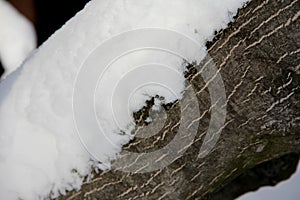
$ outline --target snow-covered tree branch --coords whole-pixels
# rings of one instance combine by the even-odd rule
[[[299,1],[263,1],[253,0],[244,8],[240,10],[233,23],[227,28],[217,33],[213,41],[207,44],[210,55],[218,65],[226,88],[228,104],[227,123],[217,144],[211,154],[203,159],[197,159],[198,152],[204,137],[203,134],[207,129],[210,116],[209,112],[202,116],[196,140],[186,153],[167,168],[146,174],[128,174],[112,171],[100,173],[91,182],[84,184],[81,190],[69,193],[65,199],[97,198],[104,199],[232,199],[248,191],[256,189],[263,185],[273,185],[290,176],[295,170],[299,160],[300,124],[299,101],[300,97],[299,54],[300,43],[299,36],[300,20]],[[169,119],[164,129],[155,137],[148,140],[137,139],[127,145],[127,150],[140,151],[150,148],[160,148],[167,144],[177,132],[179,109],[176,105],[169,110]],[[202,113],[209,110],[211,105],[208,91],[204,91],[198,96]],[[205,82],[199,77],[194,77],[191,69],[193,83],[200,90],[205,86]]]
[[[274,0],[259,1],[221,0],[211,2],[207,0],[138,1],[134,2],[122,0],[94,0],[45,43],[18,70],[0,83],[0,199],[41,199],[49,197],[64,199],[232,199],[245,192],[286,178],[294,171],[299,159],[300,144],[300,80],[299,53],[300,7],[299,0],[278,1]],[[250,176],[251,172],[264,170],[266,166],[277,173],[258,173],[264,181],[256,181],[255,175]],[[253,178],[251,186],[237,187],[239,180]],[[161,153],[152,155],[162,149]]]

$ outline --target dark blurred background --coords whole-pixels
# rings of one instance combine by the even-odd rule
[[[60,28],[71,18],[79,11],[83,9],[86,4],[89,0],[49,0],[51,1],[43,0],[8,0],[15,8],[33,23],[35,27],[38,40],[38,47],[49,38],[54,32]],[[0,77],[3,72],[3,68],[0,60]]]

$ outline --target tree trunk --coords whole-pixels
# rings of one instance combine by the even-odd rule
[[[205,158],[198,158],[199,150],[203,142],[210,119],[211,108],[210,97],[207,85],[200,75],[191,66],[187,78],[198,92],[197,96],[200,112],[204,113],[199,120],[198,134],[194,142],[183,155],[166,168],[147,173],[129,173],[113,170],[98,173],[91,181],[85,182],[80,191],[73,191],[58,199],[232,199],[250,190],[256,189],[262,185],[273,185],[280,181],[289,177],[295,170],[299,159],[300,145],[300,13],[300,0],[287,0],[283,1],[273,0],[252,0],[246,7],[240,10],[234,21],[228,28],[217,33],[213,41],[207,43],[208,51],[210,56],[216,64],[223,79],[226,91],[227,101],[227,113],[225,126],[217,143],[211,152]],[[156,135],[147,139],[136,139],[126,146],[126,150],[140,152],[159,149],[171,141],[177,131],[180,118],[180,105],[176,103],[170,106],[166,106],[168,113],[168,119],[164,128]],[[208,64],[212,60],[208,58],[202,64]]]

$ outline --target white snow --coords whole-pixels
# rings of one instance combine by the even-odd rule
[[[281,200],[285,199],[292,200],[298,200],[300,195],[299,185],[300,183],[300,165],[299,165],[297,170],[293,176],[287,180],[282,182],[281,182],[275,186],[267,186],[263,187],[256,191],[247,193],[242,196],[237,199],[239,200],[266,200],[264,199]]]
[[[165,101],[169,102],[180,97],[184,88],[182,62],[175,57],[160,55],[153,51],[143,52],[138,52],[132,57],[128,56],[117,61],[101,80],[95,96],[99,101],[95,106],[98,119],[105,133],[109,137],[113,144],[107,143],[105,138],[99,142],[102,152],[100,159],[103,163],[98,164],[85,149],[78,138],[73,117],[72,102],[73,88],[77,74],[88,56],[104,41],[125,31],[141,28],[165,28],[183,33],[199,42],[205,51],[205,41],[213,38],[214,31],[225,27],[231,21],[233,16],[246,0],[141,0],[137,1],[129,0],[93,0],[79,13],[62,28],[53,35],[49,40],[16,71],[5,79],[0,86],[0,199],[44,199],[51,193],[52,198],[73,189],[79,189],[85,176],[90,175],[91,169],[96,166],[104,169],[109,165],[109,161],[117,156],[123,144],[127,143],[132,137],[129,133],[132,127],[128,125],[132,120],[132,112],[141,108],[148,97],[157,94],[165,97]],[[172,88],[172,92],[154,86],[144,87],[131,96],[122,92],[132,88],[130,81],[120,85],[119,92],[117,98],[113,100],[113,110],[121,116],[117,118],[119,125],[128,133],[122,136],[118,134],[121,130],[108,114],[110,100],[107,96],[120,78],[135,66],[141,63],[149,63],[154,56],[157,63],[168,57],[167,65],[173,64],[170,70],[156,68],[157,71],[149,71],[137,80],[141,81],[147,77],[164,79],[159,82],[164,83]],[[123,107],[117,105],[127,105],[127,96],[130,96],[129,115],[124,113]],[[200,60],[205,55],[200,53],[191,59]],[[108,52],[115,51],[108,48]],[[82,119],[88,123],[89,119]]]
[[[0,59],[2,63],[5,70],[3,77],[7,76],[9,74],[22,64],[25,59],[36,47],[36,37],[34,28],[30,21],[28,20],[22,15],[11,5],[5,0],[0,0]]]

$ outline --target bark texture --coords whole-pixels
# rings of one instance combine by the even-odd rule
[[[151,173],[134,174],[111,170],[99,173],[89,182],[84,183],[80,191],[73,191],[59,199],[177,199],[232,199],[250,190],[254,190],[263,185],[273,185],[280,181],[289,177],[295,170],[299,159],[300,145],[300,25],[300,0],[287,0],[283,1],[275,0],[252,0],[246,7],[240,10],[234,21],[228,28],[217,33],[213,41],[206,43],[210,56],[216,64],[222,76],[226,90],[227,102],[227,113],[226,122],[217,144],[209,155],[203,158],[198,158],[199,149],[202,144],[210,119],[211,103],[206,83],[192,65],[186,78],[192,83],[196,91],[200,110],[203,114],[199,119],[199,125],[197,137],[182,157],[177,158],[170,166]],[[180,105],[174,104],[165,106],[168,111],[168,118],[164,128],[156,135],[146,139],[136,139],[124,148],[136,152],[145,152],[159,149],[171,141],[176,133],[180,119]],[[136,114],[136,118],[143,119],[147,114],[146,107],[143,112]],[[208,57],[202,64],[208,64],[212,61]]]

